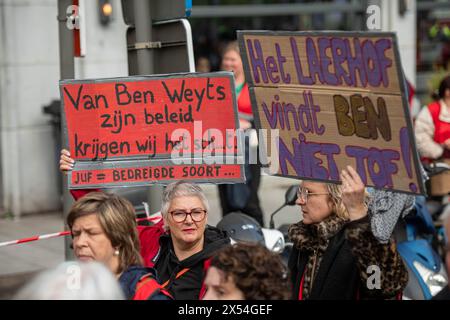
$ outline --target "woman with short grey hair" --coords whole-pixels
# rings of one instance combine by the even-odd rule
[[[168,218],[169,210],[172,200],[178,197],[191,197],[191,196],[199,198],[202,203],[204,208],[206,212],[209,212],[209,203],[200,186],[195,184],[179,182],[170,184],[165,188],[163,195],[161,209],[161,213],[162,217],[166,219]],[[165,224],[166,230],[169,227]]]

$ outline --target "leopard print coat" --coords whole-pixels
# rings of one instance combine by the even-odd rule
[[[289,237],[297,248],[302,251],[309,253],[307,263],[305,270],[303,288],[303,298],[309,298],[323,256],[328,247],[331,238],[344,229],[345,237],[350,246],[352,254],[356,259],[357,267],[360,277],[361,283],[366,283],[371,274],[367,272],[369,266],[374,265],[380,267],[380,290],[364,290],[364,296],[369,297],[376,297],[391,298],[403,290],[408,281],[408,273],[393,241],[386,244],[379,243],[371,231],[369,218],[367,216],[359,220],[351,222],[335,215],[332,215],[320,223],[311,225],[305,225],[301,221],[291,226],[289,230]]]

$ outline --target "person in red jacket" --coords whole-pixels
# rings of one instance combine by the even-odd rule
[[[429,161],[440,159],[450,159],[450,76],[446,76],[441,82],[437,94],[434,95],[435,101],[422,109],[417,118],[415,124],[415,134],[418,150],[421,156],[426,158]]]
[[[261,175],[260,163],[248,163],[251,144],[246,142],[245,154],[246,160],[245,169],[245,173],[247,181],[245,184],[227,184],[219,185],[219,193],[223,215],[233,212],[240,211],[256,219],[261,226],[264,226],[263,213],[260,204],[258,193]],[[253,116],[251,103],[248,86],[245,79],[242,60],[239,51],[239,47],[237,42],[233,41],[224,48],[221,69],[225,71],[232,71],[234,75],[239,116],[240,129],[245,130],[251,130],[253,127]]]
[[[162,220],[153,226],[138,226],[139,237],[141,248],[140,252],[145,266],[154,268],[163,287],[172,295],[175,300],[195,300],[203,297],[205,291],[203,282],[211,257],[217,250],[230,243],[230,240],[226,233],[214,227],[207,225],[207,214],[209,210],[209,203],[199,185],[181,181],[170,184],[164,189],[161,210]],[[74,162],[67,150],[61,150],[60,170],[64,172],[72,169]],[[88,190],[70,190],[75,199],[97,190]]]

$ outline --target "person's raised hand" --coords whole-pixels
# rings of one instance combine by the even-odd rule
[[[70,157],[70,153],[68,150],[64,149],[61,150],[60,163],[60,171],[64,173],[67,173],[73,169],[74,163],[75,161]]]

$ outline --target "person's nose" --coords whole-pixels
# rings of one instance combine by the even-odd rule
[[[191,216],[192,213],[188,213],[190,214],[186,214],[186,218],[184,222],[187,224],[192,224],[194,222],[192,218],[192,214]]]
[[[83,232],[81,232],[79,236],[75,238],[74,237],[73,245],[75,249],[79,248],[86,247],[88,242],[87,241],[87,237],[85,233]]]
[[[233,66],[233,64],[229,61],[228,60],[223,62],[223,66],[226,68],[232,68]]]
[[[306,204],[306,201],[302,198],[304,197],[299,196],[298,195],[295,203],[298,204],[296,205],[302,206]]]

